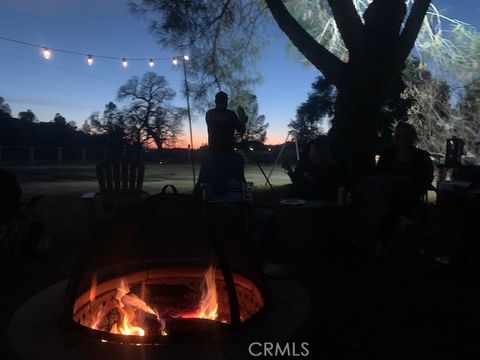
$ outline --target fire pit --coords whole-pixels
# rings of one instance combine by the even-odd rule
[[[265,284],[245,246],[245,240],[239,230],[237,238],[231,230],[229,238],[221,238],[229,224],[220,223],[221,213],[188,195],[160,195],[151,198],[112,219],[101,228],[81,256],[81,260],[68,283],[59,283],[39,293],[19,309],[12,318],[9,333],[10,346],[17,357],[27,359],[74,359],[109,358],[148,359],[167,354],[176,358],[204,358],[215,358],[214,351],[221,359],[227,351],[232,356],[247,351],[249,342],[265,340],[286,340],[303,323],[309,311],[308,299],[301,288],[292,281],[277,281]],[[35,352],[23,347],[23,342],[35,347]],[[37,329],[42,329],[40,338]]]
[[[104,226],[93,241],[71,281],[67,295],[66,319],[71,319],[71,326],[93,336],[100,337],[105,341],[125,341],[123,335],[134,336],[135,343],[161,344],[198,332],[214,331],[238,325],[254,316],[263,307],[264,299],[261,289],[260,277],[246,255],[241,238],[224,239],[222,244],[217,237],[221,231],[217,223],[217,232],[212,225],[219,220],[219,214],[206,209],[203,203],[188,195],[171,194],[154,197],[117,217]]]

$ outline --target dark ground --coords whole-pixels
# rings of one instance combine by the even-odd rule
[[[293,340],[299,342],[310,342],[311,359],[480,359],[480,281],[472,266],[467,267],[459,261],[447,266],[432,266],[435,253],[440,248],[438,240],[430,240],[425,256],[417,256],[415,251],[401,249],[388,260],[377,261],[349,246],[352,232],[344,218],[341,222],[320,220],[312,232],[307,228],[293,236],[281,231],[284,241],[283,250],[272,255],[270,244],[265,247],[265,255],[270,258],[280,257],[292,265],[294,278],[305,288],[310,298],[313,310],[309,320]],[[49,285],[69,277],[86,237],[85,210],[77,191],[52,191],[38,204],[38,212],[44,215],[48,234],[52,238],[49,251],[27,258],[2,257],[0,265],[1,303],[0,321],[3,335],[13,312],[24,301]],[[277,202],[279,193],[260,192],[254,197],[261,206],[271,206]],[[440,224],[435,221],[435,209],[431,206],[430,239],[438,239]],[[8,359],[3,345],[0,359]],[[280,223],[274,226],[278,230],[287,225]],[[403,240],[401,233],[397,238]]]

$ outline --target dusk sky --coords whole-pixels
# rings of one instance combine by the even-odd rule
[[[124,70],[119,61],[96,59],[92,67],[86,64],[86,58],[62,53],[53,53],[52,60],[45,60],[41,55],[39,49],[0,40],[0,93],[11,107],[13,115],[30,108],[41,121],[51,121],[57,111],[69,121],[75,121],[79,127],[93,111],[103,111],[105,103],[115,99],[118,88],[134,75],[141,76],[150,69],[146,62],[129,62],[128,68]],[[131,15],[124,0],[0,0],[0,36],[60,49],[118,57],[135,58],[170,58],[176,54],[162,49],[147,29],[148,23]],[[297,106],[306,99],[311,83],[319,73],[316,69],[302,65],[286,52],[286,36],[272,26],[273,43],[265,51],[258,68],[264,80],[254,89],[259,101],[260,113],[265,115],[269,123],[267,144],[283,143],[288,130],[287,123],[294,118]],[[433,2],[447,15],[480,27],[480,2],[476,0],[442,0]],[[169,60],[157,61],[152,70],[166,77],[171,87],[177,91],[176,104],[184,106],[185,100],[181,93],[183,79],[181,69],[173,66]],[[206,127],[204,123],[204,114],[194,114],[194,129],[195,147],[206,142]]]

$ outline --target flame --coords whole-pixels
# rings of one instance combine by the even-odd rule
[[[92,277],[91,285],[89,293],[89,297],[90,303],[93,303],[95,299],[96,295],[97,287],[97,276],[95,272]]]
[[[145,329],[141,327],[146,314],[154,315],[160,325],[159,331],[162,336],[168,335],[166,328],[166,321],[161,315],[158,309],[153,309],[142,299],[145,294],[145,286],[143,283],[140,292],[140,297],[130,292],[130,289],[125,279],[121,278],[119,284],[116,289],[116,293],[114,299],[110,305],[102,307],[93,317],[90,327],[97,330],[107,331],[114,334],[145,336]],[[216,285],[215,268],[211,265],[204,275],[201,285],[201,296],[196,310],[192,312],[179,314],[177,318],[195,318],[217,320],[218,316],[218,298]],[[97,289],[97,278],[95,274],[92,278],[92,284],[89,294],[89,299],[92,304],[94,301]],[[101,323],[106,319],[108,323],[112,310],[116,310],[118,317],[110,329],[106,330],[106,325]]]
[[[132,325],[130,322],[130,317],[124,309],[120,308],[120,321],[112,326],[110,332],[116,334],[130,335],[145,336],[145,330],[138,326]]]
[[[213,267],[209,267],[209,268],[205,274],[204,279],[202,283],[202,295],[199,306],[198,313],[198,318],[209,319],[213,320],[217,319],[218,315],[218,299],[216,287],[215,270]]]
[[[206,272],[203,280],[201,284],[201,289],[202,293],[198,309],[192,313],[182,314],[181,317],[184,318],[195,318],[215,320],[218,318],[218,298],[216,286],[215,269],[214,267],[210,266]]]

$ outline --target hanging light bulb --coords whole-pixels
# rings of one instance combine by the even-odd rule
[[[42,48],[44,58],[48,60],[50,59],[52,55],[51,51],[47,47],[43,47],[43,50]]]
[[[153,68],[154,64],[154,63],[153,59],[150,59],[148,63],[149,67],[152,68]]]
[[[190,59],[188,55],[184,55],[183,58],[185,61],[189,61]]]
[[[128,67],[128,63],[126,58],[122,58],[122,65],[125,69],[126,68]]]
[[[177,58],[173,58],[172,63],[174,65],[178,65],[178,59]]]
[[[90,67],[93,63],[93,59],[92,55],[87,55],[87,62]]]

